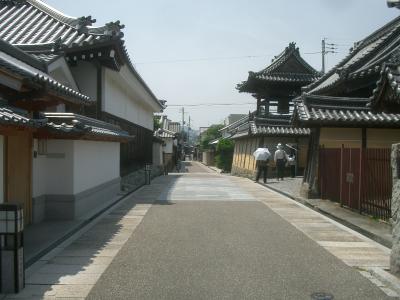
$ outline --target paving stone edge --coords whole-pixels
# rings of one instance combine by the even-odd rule
[[[338,222],[347,227],[352,229],[361,234],[388,248],[392,248],[392,242],[388,240],[381,237],[380,236],[346,220],[335,215],[311,203],[306,199],[302,197],[297,197],[278,189],[258,183],[260,185],[266,188],[274,191],[278,193],[302,204]]]
[[[31,266],[38,261],[44,256],[50,252],[69,238],[99,217],[104,213],[122,201],[133,193],[142,188],[145,184],[142,185],[138,186],[134,189],[123,195],[114,201],[97,212],[92,216],[73,227],[65,234],[56,240],[47,247],[41,251],[33,257],[25,262],[25,270]]]

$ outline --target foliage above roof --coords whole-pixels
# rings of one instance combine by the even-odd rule
[[[248,92],[252,93],[255,92],[255,85],[261,85],[266,86],[275,83],[287,83],[302,86],[310,83],[318,78],[319,73],[303,59],[300,55],[299,49],[293,41],[284,51],[274,58],[271,64],[264,69],[258,72],[249,72],[248,80],[238,84],[237,89],[241,92]]]

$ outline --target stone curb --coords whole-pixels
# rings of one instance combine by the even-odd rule
[[[284,196],[285,196],[302,204],[340,223],[345,226],[350,228],[363,235],[388,248],[392,248],[392,242],[388,240],[383,238],[376,234],[358,226],[350,222],[343,218],[337,216],[311,203],[306,199],[302,197],[296,197],[288,193],[275,188],[258,183],[260,185],[264,187],[279,193]]]
[[[64,235],[57,239],[48,246],[33,257],[25,262],[25,269],[27,269],[42,258],[44,256],[50,252],[69,238],[99,217],[104,213],[144,186],[145,184],[139,186],[125,194],[120,197],[113,202],[106,206],[89,218],[84,220],[72,228],[66,233]]]
[[[222,174],[222,170],[215,167],[209,166],[203,163],[204,162],[198,162],[200,163],[204,166],[215,172],[219,174]]]

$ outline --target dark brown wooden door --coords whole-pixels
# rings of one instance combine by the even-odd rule
[[[7,137],[6,144],[6,201],[9,203],[22,204],[24,211],[25,224],[30,224],[32,217],[32,135],[29,133],[22,132],[17,135],[12,135]]]

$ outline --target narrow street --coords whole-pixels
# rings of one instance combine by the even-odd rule
[[[76,234],[28,270],[26,287],[20,294],[4,296],[4,299],[218,299],[313,299],[312,294],[320,292],[333,295],[335,299],[388,299],[397,295],[370,275],[369,269],[387,269],[389,264],[389,250],[319,214],[293,201],[247,179],[209,172],[210,169],[196,162],[185,162],[188,173],[157,177],[151,184],[140,189],[88,227]]]
[[[207,173],[207,169],[199,163],[187,163],[188,170],[196,173],[161,178],[166,187],[158,197],[157,201],[148,212],[144,220],[91,291],[88,299],[309,299],[314,292],[324,292],[334,295],[335,299],[384,299],[386,295],[355,269],[348,266],[277,214],[261,201],[264,197],[272,207],[277,207],[288,216],[306,225],[309,233],[315,238],[334,248],[336,244],[343,251],[346,245],[358,251],[350,263],[368,264],[372,260],[378,265],[387,263],[383,254],[359,237],[337,227],[302,207],[301,215],[293,216],[293,209],[296,205],[289,203],[279,203],[279,196],[244,179]],[[319,230],[309,231],[318,224]],[[361,251],[367,249],[365,257]]]

